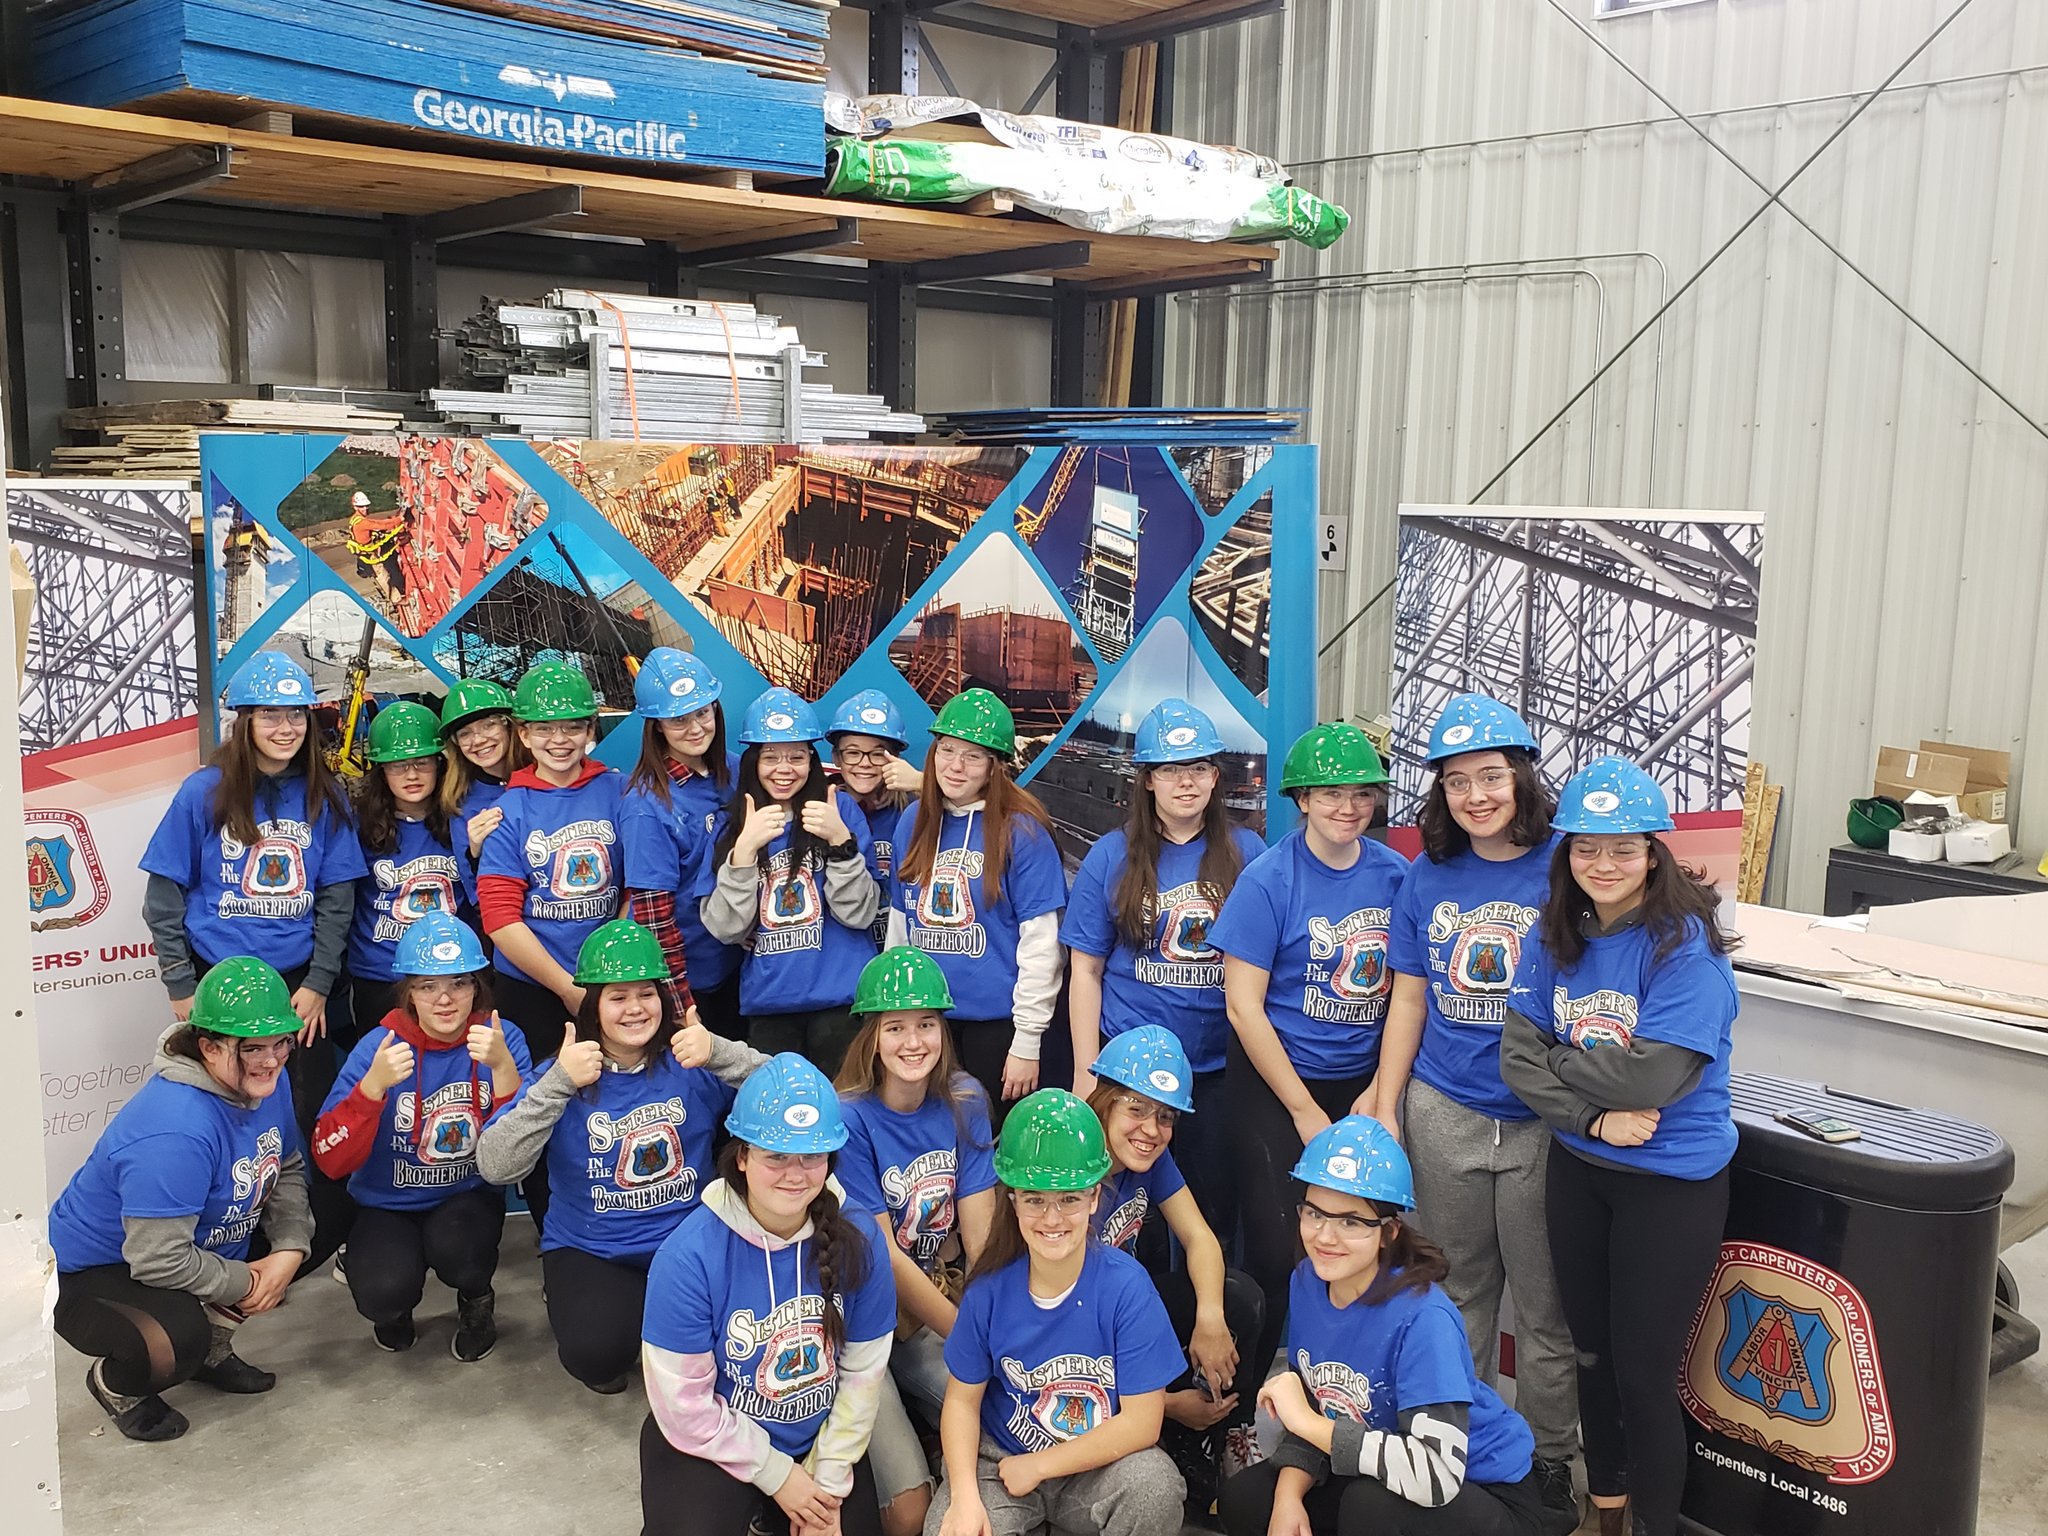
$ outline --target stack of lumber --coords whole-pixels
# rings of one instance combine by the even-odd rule
[[[1761,902],[1768,872],[1775,827],[1783,791],[1780,785],[1767,783],[1767,767],[1762,761],[1752,760],[1747,767],[1742,816],[1742,833],[1738,868],[1737,901],[1751,904]]]
[[[327,0],[315,7],[278,0],[58,0],[34,12],[31,74],[38,94],[87,106],[123,106],[238,121],[261,109],[281,110],[378,134],[452,136],[549,157],[584,157],[672,171],[703,166],[811,177],[823,171],[823,51],[831,0]]]
[[[931,418],[931,429],[977,445],[1090,442],[1162,446],[1249,445],[1284,441],[1301,433],[1300,414],[1286,410],[1265,411],[1225,408],[1051,407],[942,413]]]
[[[46,466],[51,475],[146,479],[197,479],[199,472],[199,436],[202,431],[375,433],[397,431],[403,418],[396,412],[366,410],[352,405],[237,399],[196,399],[74,409],[64,413],[60,423],[67,432],[97,436],[101,441],[92,445],[56,447]]]

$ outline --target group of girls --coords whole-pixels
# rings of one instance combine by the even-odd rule
[[[249,1392],[271,1381],[231,1352],[232,1327],[346,1242],[346,1281],[379,1346],[408,1349],[430,1271],[456,1293],[455,1357],[488,1355],[505,1187],[517,1184],[539,1224],[549,1317],[564,1368],[596,1392],[623,1391],[642,1357],[653,1413],[641,1447],[650,1533],[691,1512],[778,1503],[797,1531],[1172,1530],[1184,1488],[1235,1532],[1530,1531],[1575,1525],[1570,1461],[1581,1441],[1603,1533],[1673,1531],[1684,1449],[1672,1383],[1725,1212],[1732,979],[1711,895],[1671,857],[1663,794],[1634,766],[1604,758],[1549,797],[1527,726],[1494,700],[1462,695],[1435,725],[1414,866],[1369,836],[1387,774],[1353,726],[1318,725],[1287,752],[1280,780],[1303,820],[1270,849],[1227,819],[1213,723],[1170,699],[1138,726],[1128,821],[1089,850],[1070,891],[1044,808],[1013,779],[1014,722],[995,695],[973,688],[939,710],[921,772],[886,694],[856,694],[831,719],[781,688],[753,700],[729,751],[720,680],[693,655],[661,649],[635,678],[642,750],[629,777],[595,760],[596,698],[579,670],[543,662],[515,689],[462,682],[440,710],[391,704],[371,724],[368,773],[347,805],[314,740],[311,678],[267,652],[230,682],[235,721],[213,764],[184,785],[145,856],[149,912],[176,1018],[149,1094],[122,1113],[57,1207],[61,1332],[94,1358],[92,1392],[127,1435],[168,1439],[185,1425],[159,1394],[186,1378]],[[1040,1052],[1071,955],[1072,1088],[1040,1088]],[[1518,1417],[1493,1396],[1502,1290],[1516,1298]],[[1252,1419],[1261,1403],[1285,1426],[1282,1456],[1261,1464]],[[938,1495],[912,1412],[940,1431],[948,1484]],[[165,1155],[193,1163],[165,1190]]]

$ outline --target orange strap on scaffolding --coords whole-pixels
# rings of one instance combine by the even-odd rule
[[[639,442],[641,437],[637,406],[637,397],[628,322],[623,311],[608,298],[598,295],[602,307],[617,317],[620,329],[625,379],[625,391],[634,442]]]
[[[741,409],[740,381],[737,369],[737,363],[730,323],[722,306],[714,301],[711,306],[719,319],[724,332],[728,357],[732,407],[735,421],[739,420]]]

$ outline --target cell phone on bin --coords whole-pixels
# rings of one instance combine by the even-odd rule
[[[1830,1143],[1842,1143],[1861,1139],[1861,1130],[1853,1124],[1839,1117],[1806,1114],[1782,1109],[1773,1115],[1776,1120],[1818,1140]]]

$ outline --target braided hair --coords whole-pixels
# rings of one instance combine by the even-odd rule
[[[846,1325],[842,1305],[833,1305],[831,1299],[859,1289],[869,1276],[870,1251],[861,1231],[846,1214],[827,1180],[806,1211],[814,1232],[812,1252],[820,1292],[827,1300],[822,1320],[827,1342],[836,1354],[846,1344]],[[736,1139],[727,1142],[717,1155],[718,1175],[745,1200],[748,1186],[739,1161],[746,1144]],[[837,1153],[831,1154],[827,1169],[837,1166]]]

